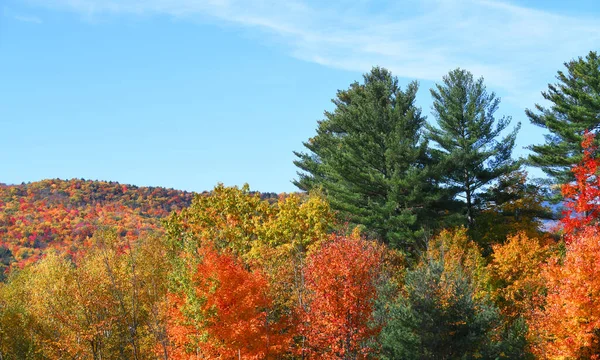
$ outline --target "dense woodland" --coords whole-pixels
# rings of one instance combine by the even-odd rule
[[[89,180],[47,180],[28,184],[0,186],[0,249],[2,280],[0,287],[0,359],[595,359],[600,358],[600,182],[597,132],[600,127],[600,60],[594,51],[584,57],[568,61],[543,95],[548,105],[534,105],[525,111],[528,120],[549,132],[544,144],[530,144],[531,156],[516,160],[512,153],[520,126],[501,114],[500,99],[466,69],[451,70],[431,91],[433,119],[427,119],[415,104],[419,83],[411,82],[403,89],[387,69],[376,67],[333,99],[334,108],[317,125],[316,134],[304,143],[305,152],[296,152],[298,194],[260,194],[243,188],[219,186],[202,194]],[[548,176],[541,182],[528,178],[526,166],[540,167]],[[556,215],[547,205],[561,203],[564,210]],[[555,227],[543,226],[545,220],[557,220]]]

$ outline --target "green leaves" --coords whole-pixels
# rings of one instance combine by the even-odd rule
[[[475,244],[467,238],[465,230],[461,229],[453,232],[445,231],[430,242],[428,251],[424,253],[419,264],[413,269],[407,271],[404,286],[399,296],[392,301],[387,311],[388,321],[380,336],[384,359],[457,359],[496,358],[500,352],[501,345],[497,336],[498,311],[488,298],[484,288],[488,282],[482,258]]]

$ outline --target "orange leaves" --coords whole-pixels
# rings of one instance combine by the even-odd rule
[[[594,144],[594,135],[586,132],[582,145],[584,151],[583,160],[573,168],[576,181],[563,185],[562,190],[567,209],[561,222],[566,236],[567,243],[564,257],[555,257],[548,261],[541,274],[547,293],[544,304],[533,313],[529,323],[530,331],[529,335],[533,352],[540,357],[556,359],[576,358],[597,359],[600,355],[600,239],[598,221],[600,214],[600,179],[597,174],[600,161],[597,156],[597,148]]]
[[[318,251],[310,255],[306,270],[306,285],[308,292],[307,308],[300,309],[302,322],[301,333],[305,336],[307,345],[303,349],[303,353],[324,359],[355,358],[365,358],[374,350],[365,343],[379,333],[379,328],[371,326],[375,299],[377,295],[376,283],[379,278],[382,266],[383,250],[379,245],[356,237],[346,237],[334,236]]]
[[[565,199],[567,209],[564,213],[561,222],[568,240],[581,229],[586,226],[596,224],[600,216],[600,178],[597,174],[600,160],[597,156],[597,148],[594,144],[595,137],[593,133],[586,132],[582,145],[584,151],[583,160],[572,169],[575,178],[575,182],[562,185],[562,193]]]
[[[598,336],[600,329],[600,236],[594,228],[587,228],[573,238],[567,247],[564,259],[555,258],[550,261],[543,274],[548,293],[543,308],[537,311],[530,322],[530,335],[533,345],[534,352],[539,356],[545,358],[597,358],[599,353],[598,342]]]
[[[202,259],[193,277],[193,290],[199,302],[192,304],[187,299],[177,295],[171,295],[171,323],[168,332],[174,346],[172,358],[190,359],[190,354],[201,354],[201,358],[236,358],[240,356],[245,359],[261,359],[272,358],[288,348],[289,338],[281,334],[281,326],[268,318],[268,310],[273,303],[268,294],[268,284],[266,279],[259,271],[249,271],[228,251],[220,254],[208,245],[198,249]],[[195,311],[201,315],[202,319],[186,319],[185,306],[199,306]]]

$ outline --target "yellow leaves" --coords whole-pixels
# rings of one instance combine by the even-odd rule
[[[476,287],[476,295],[483,296],[487,291],[489,281],[488,274],[485,268],[485,261],[482,256],[479,248],[476,243],[468,238],[467,231],[463,226],[452,231],[448,230],[444,230],[436,237],[429,241],[427,252],[424,255],[426,259],[430,259],[443,260],[445,272],[451,274],[458,270],[466,272],[466,274],[474,279],[474,283]]]
[[[512,318],[522,315],[528,316],[539,303],[539,294],[543,291],[545,284],[541,274],[543,265],[551,254],[551,248],[538,238],[530,238],[523,231],[508,238],[505,244],[498,244],[493,246],[494,251],[488,268],[490,272],[493,287],[492,296],[504,314]]]
[[[144,238],[133,244],[117,237],[115,232],[107,231],[96,234],[87,253],[74,260],[50,251],[45,258],[13,276],[0,292],[0,302],[5,306],[0,309],[0,329],[4,328],[4,315],[20,308],[27,309],[19,315],[27,327],[21,332],[27,332],[33,349],[43,358],[90,358],[94,357],[113,358],[125,356],[132,359],[149,358],[161,344],[160,334],[163,321],[161,303],[166,292],[166,272],[163,265],[165,253],[157,238]],[[17,286],[19,290],[19,298],[12,296]],[[20,328],[11,323],[13,332]],[[2,352],[7,355],[15,352]],[[19,354],[16,358],[24,358]]]
[[[327,238],[327,233],[333,221],[333,214],[330,209],[328,204],[322,196],[313,195],[303,200],[299,194],[293,194],[286,197],[281,197],[275,207],[273,216],[272,216],[260,226],[258,243],[263,243],[276,248],[282,246],[282,250],[300,251],[303,252],[308,251],[313,247],[318,247],[322,241]]]
[[[215,244],[220,248],[230,248],[238,255],[247,254],[257,236],[257,228],[270,216],[271,210],[268,202],[261,200],[259,193],[251,194],[247,185],[240,189],[236,187],[226,187],[220,184],[208,195],[200,194],[195,197],[190,207],[182,210],[181,214],[174,214],[167,222],[167,226],[171,233],[171,237],[180,238],[193,243],[191,247],[196,247],[207,241]]]

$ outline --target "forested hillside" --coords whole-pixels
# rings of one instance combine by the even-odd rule
[[[142,233],[160,228],[160,220],[172,212],[187,207],[192,200],[192,193],[157,187],[140,187],[109,182],[73,179],[67,181],[55,179],[17,185],[0,185],[0,245],[11,253],[4,252],[4,263],[11,256],[22,265],[37,260],[47,247],[74,253],[86,245],[86,240],[99,228],[105,226],[115,227],[120,235],[135,238]]]

